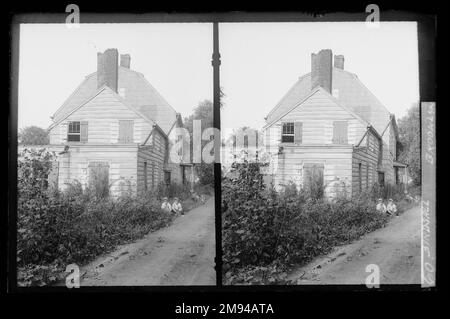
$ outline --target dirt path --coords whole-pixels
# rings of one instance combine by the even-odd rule
[[[214,198],[210,198],[205,204],[190,211],[176,219],[171,226],[157,231],[148,235],[140,241],[124,246],[113,253],[98,259],[81,270],[83,275],[80,286],[128,286],[151,285],[216,285],[216,276],[214,268],[215,244]]]
[[[366,265],[375,264],[379,266],[380,274],[380,284],[420,284],[420,265],[421,261],[420,242],[420,207],[414,207],[398,217],[394,217],[386,227],[366,235],[361,239],[349,245],[338,247],[329,255],[320,257],[305,266],[297,269],[287,277],[301,285],[312,284],[365,284],[366,277],[371,273],[366,273]]]

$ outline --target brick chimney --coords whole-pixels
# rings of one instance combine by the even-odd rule
[[[334,58],[334,67],[337,68],[342,69],[343,71],[344,67],[344,56],[342,55],[335,55]]]
[[[117,49],[107,49],[104,53],[98,52],[97,55],[97,89],[104,85],[106,85],[116,92],[118,91],[118,53]]]
[[[324,89],[331,94],[332,86],[332,51],[329,49],[325,49],[320,51],[316,54],[312,52],[311,59],[311,89],[315,89],[316,87],[320,86]]]
[[[129,54],[121,54],[120,57],[120,66],[126,68],[130,69],[130,62],[131,58]]]

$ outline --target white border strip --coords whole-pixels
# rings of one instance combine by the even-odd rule
[[[421,210],[421,286],[424,288],[435,286],[436,258],[436,163],[436,113],[435,115],[436,106],[435,102],[421,102],[421,115],[422,131],[421,135],[422,156],[421,160],[422,168],[422,187]]]

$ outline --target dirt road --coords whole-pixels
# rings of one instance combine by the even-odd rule
[[[329,256],[321,256],[307,265],[296,270],[287,277],[301,285],[312,284],[365,284],[366,277],[371,273],[366,271],[366,266],[370,264],[378,265],[380,272],[380,284],[420,284],[420,265],[421,261],[420,244],[420,232],[421,220],[419,207],[414,207],[398,217],[394,217],[386,227],[366,235],[358,241],[348,245],[337,247]]]
[[[176,219],[171,226],[157,231],[148,235],[140,241],[122,247],[111,254],[102,257],[81,269],[82,278],[80,286],[129,286],[152,285],[216,285],[216,276],[214,268],[215,244],[214,198],[210,198],[205,204],[190,211]]]

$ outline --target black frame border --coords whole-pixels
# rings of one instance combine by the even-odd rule
[[[373,295],[372,291],[363,286],[222,286],[222,267],[221,260],[222,252],[221,241],[222,236],[221,217],[221,168],[219,162],[214,165],[215,178],[216,258],[217,286],[187,286],[115,287],[84,287],[70,290],[64,287],[37,287],[23,288],[17,287],[16,250],[16,240],[17,204],[16,200],[17,184],[17,127],[19,48],[20,35],[19,23],[65,23],[65,5],[48,9],[39,5],[41,9],[32,6],[26,9],[13,10],[9,12],[10,24],[10,89],[9,93],[10,103],[8,118],[8,179],[9,183],[8,192],[7,238],[8,258],[7,288],[9,292],[21,294],[38,293],[56,293],[73,294],[93,292],[119,293],[123,292],[144,293],[148,292],[169,295],[176,293],[211,293],[211,297],[217,296],[217,293],[250,293],[259,294],[263,293],[265,297],[280,293],[285,297],[288,292],[307,293],[313,295],[318,293],[355,292],[365,292]],[[213,23],[214,46],[212,59],[214,83],[214,127],[220,129],[220,59],[218,26],[222,23],[235,22],[317,22],[364,21],[366,16],[365,5],[356,8],[341,8],[350,13],[336,13],[326,9],[302,9],[298,12],[247,12],[226,12],[204,13],[194,9],[186,13],[165,11],[158,13],[141,14],[137,13],[121,14],[108,13],[102,14],[92,13],[82,13],[81,23],[176,23],[180,22],[191,23]],[[420,101],[437,101],[436,53],[437,35],[437,10],[426,8],[420,8],[420,13],[408,11],[384,10],[381,4],[381,21],[416,21],[418,28],[419,68]],[[413,291],[411,292],[437,291],[438,288],[423,289],[418,285],[388,285],[376,290],[384,292]],[[444,269],[440,253],[438,261],[436,277],[437,287],[446,284],[445,275],[440,269]],[[443,214],[436,214],[438,224],[444,225]],[[442,234],[441,227],[437,227],[437,240]],[[121,10],[113,6],[100,11]],[[80,4],[81,13],[84,7],[90,7],[85,4]],[[52,12],[43,14],[42,10]],[[439,211],[438,202],[435,211]]]

